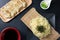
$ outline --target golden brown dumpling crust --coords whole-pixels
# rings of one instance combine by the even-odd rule
[[[11,18],[15,16],[19,11],[21,8],[25,7],[26,2],[24,2],[21,0],[11,0],[11,1],[6,4],[6,5],[1,8],[0,9],[1,13],[2,11],[3,16],[7,18]]]

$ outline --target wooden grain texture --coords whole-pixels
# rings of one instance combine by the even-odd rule
[[[8,20],[5,16],[4,18],[4,14],[3,16],[1,12],[0,13],[0,17],[3,21],[4,22],[8,22],[18,15],[19,14],[25,9],[32,4],[32,0],[25,0],[26,3],[28,5],[26,7],[21,9],[15,16],[9,19]],[[24,1],[24,0],[21,0],[23,1]]]
[[[30,27],[29,22],[30,24],[30,20],[37,17],[38,16],[42,16],[34,9],[36,8],[33,8],[25,14],[21,19],[23,23],[27,25],[27,26],[31,31]],[[60,35],[57,31],[56,32],[52,26],[51,29],[52,30],[50,35],[40,40],[57,40],[59,37]]]

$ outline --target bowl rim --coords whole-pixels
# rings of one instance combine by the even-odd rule
[[[4,29],[3,29],[0,34],[1,35],[0,38],[1,40],[5,39],[2,37],[4,36],[4,32],[7,32],[9,30],[13,30],[17,33],[18,37],[18,39],[16,40],[21,40],[21,36],[20,33],[16,28],[12,27],[8,27]]]

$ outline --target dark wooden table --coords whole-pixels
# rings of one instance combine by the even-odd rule
[[[55,5],[56,7],[55,0],[53,0],[49,9],[47,10],[42,10],[40,7],[40,2],[43,0],[33,0],[33,3],[26,9],[22,12],[20,13],[22,14],[20,14],[14,18],[14,19],[7,23],[4,23],[1,19],[0,22],[0,33],[4,28],[9,27],[13,27],[17,28],[20,32],[21,34],[22,40],[40,40],[38,38],[33,35],[33,34],[26,26],[20,19],[21,17],[33,7],[37,9],[36,10],[48,19],[50,23],[56,30],[57,31],[60,33],[58,29],[60,28],[56,26],[55,25],[55,15],[57,7],[56,9]],[[10,1],[8,0],[9,1],[5,0],[0,0],[0,7],[2,7],[5,3],[6,5],[6,2]],[[58,38],[58,40],[59,40],[59,39]]]

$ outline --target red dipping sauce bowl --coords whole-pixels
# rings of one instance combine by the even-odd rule
[[[0,40],[21,40],[21,36],[19,30],[15,29],[17,28],[12,27],[8,27],[4,29],[3,29],[0,34]]]

